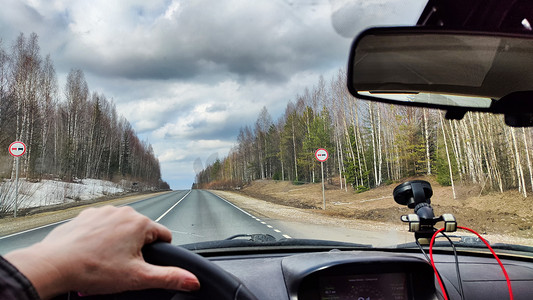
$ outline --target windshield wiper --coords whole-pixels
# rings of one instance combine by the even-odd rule
[[[468,236],[448,235],[453,241],[454,245],[458,248],[472,248],[487,249],[486,245],[477,237],[472,236]],[[493,244],[489,242],[492,248],[496,250],[503,250],[512,251],[533,253],[533,247],[512,244],[502,243],[495,243]],[[434,248],[451,248],[451,247],[448,241],[439,240],[434,243]],[[415,242],[402,244],[397,245],[396,248],[418,248]]]
[[[235,249],[242,248],[240,249],[254,250],[282,248],[285,249],[315,248],[326,249],[349,249],[372,248],[372,245],[355,243],[339,242],[326,240],[304,239],[285,238],[277,239],[273,235],[259,233],[261,234],[240,234],[234,235],[222,240],[207,241],[180,245],[182,247],[194,251],[202,250],[215,251],[223,251],[230,248]]]
[[[486,246],[478,237],[468,236],[448,235],[449,238],[453,240],[453,244],[457,247],[483,248],[486,248]],[[442,247],[447,248],[451,247],[449,241],[436,240],[433,247]],[[415,241],[414,242],[401,244],[396,245],[396,248],[419,248]]]
[[[496,244],[491,244],[491,247],[494,249],[503,250],[514,251],[523,252],[527,252],[531,255],[532,252],[533,254],[533,247],[513,244],[499,243],[494,243]]]
[[[269,234],[237,234],[224,239],[226,240],[230,240],[246,238],[244,239],[247,240],[255,242],[273,242],[278,240],[273,236]]]
[[[486,248],[486,245],[478,237],[472,236],[463,236],[447,235],[452,239],[460,239],[458,240],[454,240],[454,244],[456,247],[477,248]],[[487,241],[493,249],[502,250],[515,251],[526,252],[533,253],[533,247],[520,245],[511,244],[503,243],[491,243]],[[449,243],[444,241],[440,241],[433,247],[446,247],[447,243],[449,248]]]

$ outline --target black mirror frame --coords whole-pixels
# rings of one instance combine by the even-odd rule
[[[359,99],[398,105],[418,107],[422,107],[446,110],[448,116],[454,116],[449,119],[461,119],[466,111],[480,112],[499,113],[511,116],[509,120],[516,120],[517,115],[517,111],[511,108],[512,111],[506,111],[506,108],[500,105],[493,105],[487,108],[473,107],[457,107],[448,105],[427,103],[411,102],[403,102],[391,99],[380,97],[376,92],[376,96],[365,95],[358,92],[353,85],[353,70],[357,47],[362,39],[369,35],[382,34],[413,34],[417,33],[424,34],[451,34],[474,35],[484,35],[508,37],[526,37],[533,38],[530,34],[526,35],[521,33],[490,32],[466,30],[448,30],[440,28],[416,26],[410,27],[377,27],[366,29],[355,38],[350,49],[347,71],[347,87],[351,95]],[[515,122],[511,121],[506,124],[517,127],[528,126],[533,126],[533,121],[529,122],[532,119],[531,114],[525,113],[526,118],[520,118],[522,122]],[[528,91],[527,93],[533,93]]]

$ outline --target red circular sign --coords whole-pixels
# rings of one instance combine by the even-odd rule
[[[320,148],[318,149],[317,149],[315,153],[315,157],[318,161],[325,162],[329,157],[329,155],[326,149]]]
[[[19,157],[25,154],[26,150],[26,145],[22,142],[18,141],[14,141],[16,142],[11,143],[8,150],[11,155],[15,157]]]

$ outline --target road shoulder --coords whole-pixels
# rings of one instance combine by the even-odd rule
[[[149,198],[154,196],[163,194],[169,191],[164,192],[132,195],[109,200],[95,202],[60,210],[44,212],[20,217],[14,218],[9,216],[0,219],[0,237],[19,232],[62,221],[73,218],[79,214],[83,210],[90,207],[96,207],[108,205],[120,206]]]
[[[243,195],[235,192],[212,190],[213,193],[229,201],[235,205],[255,216],[261,218],[268,218],[270,223],[274,224],[284,232],[288,233],[292,236],[302,238],[335,240],[340,241],[347,242],[371,244],[375,246],[383,246],[394,245],[413,241],[413,235],[407,231],[407,227],[402,224],[395,224],[330,216],[322,214],[316,209],[308,209],[285,206]]]

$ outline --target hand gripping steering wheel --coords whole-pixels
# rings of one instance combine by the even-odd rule
[[[144,258],[148,263],[165,266],[174,266],[186,269],[196,275],[200,282],[201,287],[200,290],[193,292],[182,292],[178,291],[157,289],[136,291],[129,291],[117,294],[79,297],[72,293],[54,298],[54,299],[82,299],[86,300],[93,299],[167,299],[175,300],[196,299],[246,300],[258,300],[244,285],[239,279],[224,270],[212,262],[201,256],[183,248],[167,243],[157,242],[143,247],[143,254]],[[65,296],[71,296],[67,298]]]

